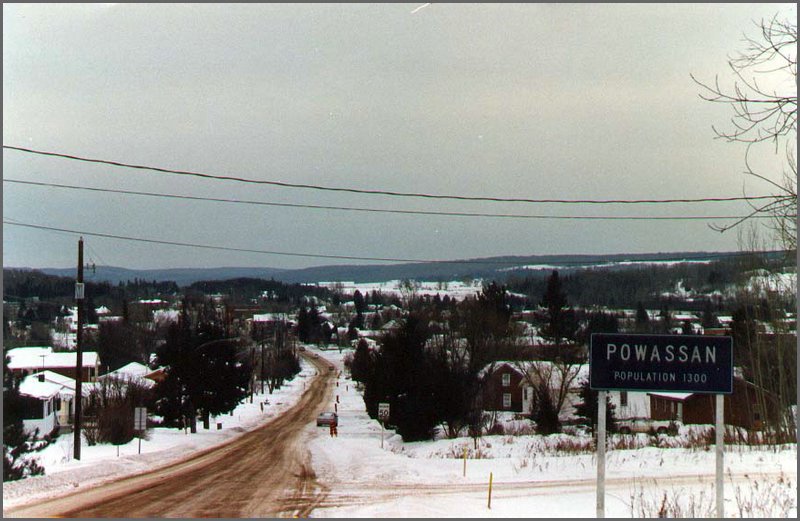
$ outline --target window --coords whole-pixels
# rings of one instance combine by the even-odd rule
[[[620,406],[623,407],[627,407],[628,403],[628,398],[627,391],[621,391],[620,394]]]
[[[509,393],[504,393],[503,396],[503,408],[506,409],[510,409],[511,407],[511,394]]]
[[[506,373],[502,375],[502,386],[505,387],[509,387],[511,384],[511,375]]]

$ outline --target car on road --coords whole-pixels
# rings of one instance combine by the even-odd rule
[[[316,353],[313,353],[312,356],[314,359],[318,359],[319,357],[320,356]]]
[[[322,412],[317,418],[316,426],[334,425],[338,425],[338,416],[336,413],[328,412]]]

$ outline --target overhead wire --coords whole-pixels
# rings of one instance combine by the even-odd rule
[[[103,159],[84,157],[75,155],[15,146],[3,144],[3,148],[20,152],[85,162],[185,176],[242,183],[311,190],[397,197],[449,200],[494,202],[572,204],[662,204],[685,203],[709,203],[733,201],[751,201],[777,198],[772,195],[724,197],[680,198],[654,199],[590,199],[524,198],[473,196],[445,194],[436,194],[421,192],[406,192],[345,187],[335,187],[303,183],[291,183],[282,181],[255,179],[236,176],[219,175],[195,171],[172,169]]]
[[[35,186],[84,191],[184,200],[213,202],[234,204],[309,209],[412,215],[445,216],[487,218],[522,219],[586,220],[717,220],[742,219],[742,215],[708,215],[656,216],[643,216],[575,215],[518,214],[514,213],[464,212],[367,208],[344,206],[320,205],[293,203],[285,203],[226,198],[206,197],[181,194],[174,194],[104,188],[56,183],[29,181],[17,179],[3,179],[3,183],[8,183]],[[758,215],[757,218],[771,218],[766,215]]]

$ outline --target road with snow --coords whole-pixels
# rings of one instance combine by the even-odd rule
[[[147,473],[118,480],[105,485],[38,503],[4,511],[4,517],[46,517],[53,516],[91,518],[98,517],[214,517],[218,518],[307,516],[315,506],[320,489],[310,465],[310,455],[304,444],[304,433],[326,403],[330,402],[336,373],[329,370],[330,365],[322,360],[310,359],[318,367],[320,376],[314,379],[296,405],[274,420],[222,446],[204,451],[192,457]]]
[[[470,438],[440,439],[423,442],[405,442],[391,429],[382,434],[380,424],[366,414],[362,394],[344,374],[343,357],[350,352],[308,346],[299,376],[271,395],[257,394],[258,402],[241,404],[233,414],[222,417],[226,429],[187,435],[174,429],[156,428],[144,444],[145,452],[137,454],[135,442],[123,447],[121,457],[109,446],[86,447],[85,461],[58,460],[58,454],[72,446],[53,444],[43,456],[48,475],[4,484],[4,517],[294,517],[594,517],[596,499],[596,461],[593,453],[553,451],[554,442],[579,443],[584,438],[564,435],[486,435],[475,444]],[[625,439],[644,443],[630,449],[612,450],[607,454],[606,517],[654,517],[668,496],[697,518],[714,514],[714,452],[705,448],[690,449],[653,447],[645,434]],[[726,517],[796,517],[796,444],[777,447],[731,447],[726,450]],[[327,428],[316,428],[314,420],[319,411],[333,409],[335,402],[340,417],[339,437],[329,437]],[[491,509],[487,502],[488,475],[494,475]],[[466,447],[470,452],[465,468],[462,454]],[[268,399],[268,406],[260,409],[258,401]]]

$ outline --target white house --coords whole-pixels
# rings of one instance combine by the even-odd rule
[[[20,377],[26,376],[33,373],[48,370],[73,378],[76,378],[77,352],[53,352],[52,347],[25,347],[12,349],[6,353],[10,360],[8,365],[9,369]],[[99,358],[96,352],[89,351],[82,353],[82,375],[83,381],[92,381],[97,378],[99,369]]]
[[[38,375],[30,375],[20,382],[19,391],[23,404],[23,427],[26,433],[33,433],[38,429],[38,437],[49,434],[59,425],[57,419],[58,395],[62,388],[60,385],[46,381]]]
[[[98,382],[108,378],[117,378],[123,380],[131,380],[149,388],[155,385],[155,381],[146,377],[155,372],[142,363],[132,362],[116,370],[100,376],[97,378]]]

